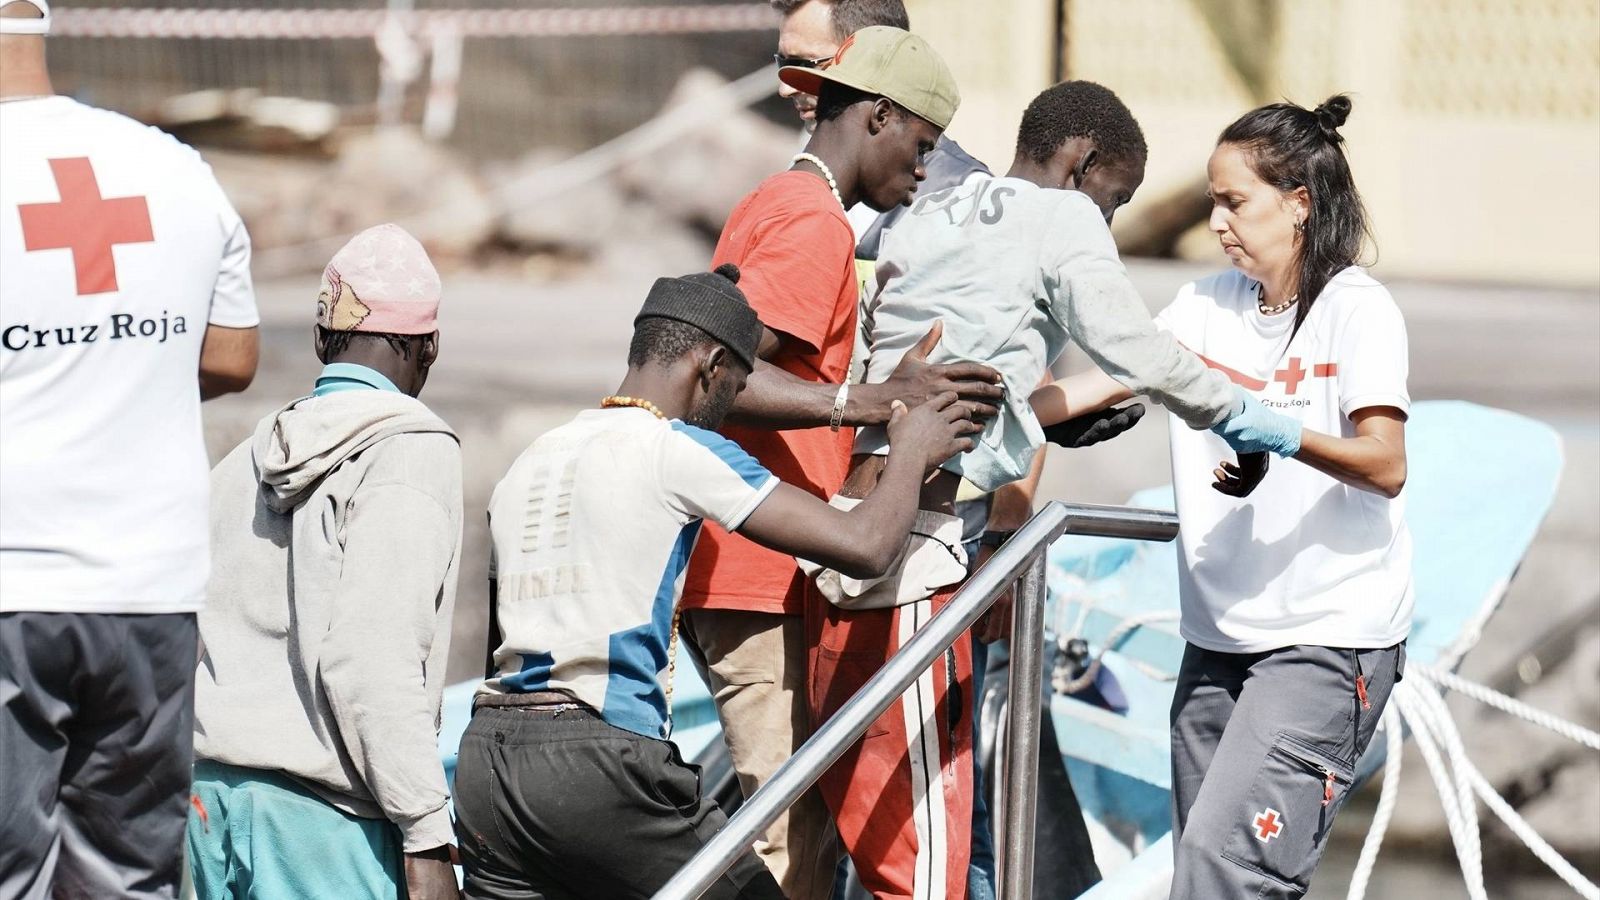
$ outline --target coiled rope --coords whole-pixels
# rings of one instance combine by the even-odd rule
[[[1481,801],[1550,869],[1585,900],[1600,900],[1600,887],[1585,877],[1529,825],[1497,792],[1466,755],[1457,728],[1443,700],[1441,688],[1451,690],[1600,751],[1600,733],[1535,708],[1437,667],[1414,663],[1407,666],[1408,679],[1396,687],[1381,724],[1388,742],[1384,781],[1373,823],[1364,843],[1347,894],[1348,900],[1360,900],[1365,896],[1378,853],[1398,799],[1403,728],[1409,726],[1438,791],[1469,895],[1476,900],[1485,897],[1476,803]]]

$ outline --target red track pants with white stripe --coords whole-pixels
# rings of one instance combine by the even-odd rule
[[[971,639],[964,633],[817,783],[835,819],[842,844],[851,857],[863,885],[878,900],[965,900],[971,844],[972,771],[971,694]],[[916,603],[890,609],[852,611],[835,608],[813,590],[808,594],[806,608],[810,660],[808,695],[813,722],[819,726],[857,692],[912,635],[952,598],[959,584]]]

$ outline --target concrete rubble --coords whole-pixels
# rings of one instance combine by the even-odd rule
[[[691,128],[658,146],[609,161],[589,175],[573,179],[572,156],[541,147],[516,160],[475,167],[449,147],[428,141],[412,128],[340,128],[320,111],[248,92],[211,91],[172,99],[156,118],[171,130],[197,142],[249,227],[265,274],[285,274],[317,268],[345,237],[377,222],[393,221],[410,230],[443,265],[504,255],[604,266],[614,254],[642,255],[671,271],[705,264],[722,221],[746,190],[785,165],[796,148],[797,135],[734,103],[718,92],[726,82],[714,73],[699,69],[685,74],[662,113],[661,123],[691,107],[714,116],[716,128]],[[554,270],[532,264],[531,272]]]
[[[253,88],[203,90],[169,97],[143,118],[191,144],[256,153],[306,155],[326,158],[334,153],[333,140],[342,118],[339,107],[330,103],[291,97],[265,96]]]
[[[448,258],[462,258],[472,254],[494,235],[495,211],[486,186],[455,153],[427,141],[408,127],[382,128],[345,139],[334,165],[317,188],[318,214],[312,225],[314,235],[348,236],[370,225],[387,221],[399,222],[431,251]]]
[[[802,148],[798,130],[774,124],[718,93],[727,81],[707,70],[697,69],[686,72],[667,101],[662,115],[668,117],[690,108],[711,115],[712,126],[694,128],[664,147],[621,167],[616,178],[624,189],[660,208],[669,218],[689,224],[714,237],[738,201],[763,179],[788,167],[791,157]]]

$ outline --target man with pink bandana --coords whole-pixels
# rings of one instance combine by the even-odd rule
[[[437,732],[461,545],[462,485],[459,443],[450,428],[417,399],[437,354],[440,280],[419,243],[396,225],[381,225],[358,234],[327,265],[316,301],[315,351],[324,366],[312,392],[266,417],[212,472],[211,533],[214,565],[199,626],[204,647],[196,675],[194,806],[188,829],[189,858],[197,896],[434,898],[458,896],[449,851],[452,834],[446,779],[437,755]]]

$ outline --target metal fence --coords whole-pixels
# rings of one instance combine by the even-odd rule
[[[282,0],[80,0],[57,10],[57,25],[50,43],[51,65],[58,89],[92,103],[149,119],[168,97],[200,90],[252,88],[264,94],[325,101],[339,107],[343,121],[360,124],[388,114],[414,123],[448,108],[448,124],[437,132],[452,145],[478,160],[515,157],[533,146],[585,149],[627,131],[654,116],[684,72],[705,66],[729,78],[745,74],[769,59],[777,18],[766,3],[741,0],[530,0],[339,0],[337,8]]]
[[[1037,698],[1042,678],[1043,620],[1047,596],[1046,555],[1052,543],[1064,533],[1166,542],[1174,539],[1179,529],[1175,512],[1052,501],[1028,521],[884,666],[797,750],[672,879],[657,892],[653,900],[692,900],[701,896],[778,816],[791,805],[956,641],[967,639],[967,630],[1007,591],[1015,587],[1008,696],[1000,771],[993,775],[1003,786],[995,816],[999,864],[997,894],[1005,900],[1029,900],[1032,890],[1039,742],[1043,713]]]

